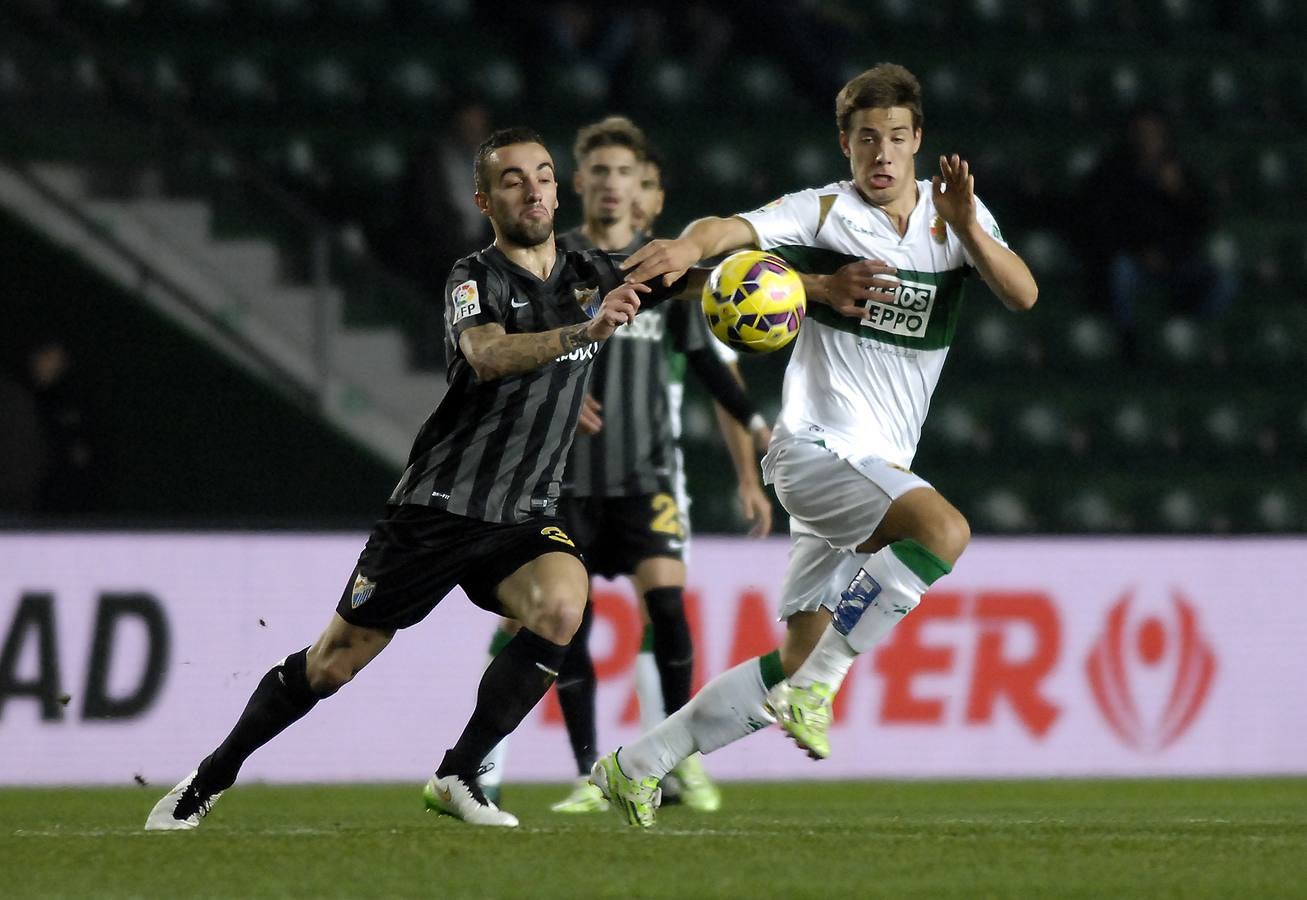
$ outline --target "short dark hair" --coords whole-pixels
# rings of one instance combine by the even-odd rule
[[[861,109],[903,107],[910,110],[914,129],[920,129],[923,121],[921,85],[917,78],[905,67],[892,63],[880,63],[850,80],[836,96],[836,118],[840,132],[847,132],[853,113]]]
[[[596,149],[609,146],[618,146],[630,148],[640,161],[646,160],[647,142],[644,132],[628,118],[623,116],[610,116],[600,121],[583,127],[578,131],[573,150],[575,163],[579,166],[586,155]]]
[[[487,159],[497,149],[514,144],[525,143],[534,143],[545,146],[544,138],[535,130],[526,126],[515,126],[495,131],[478,146],[474,160],[474,182],[476,190],[483,193],[489,190],[489,178],[487,170]]]

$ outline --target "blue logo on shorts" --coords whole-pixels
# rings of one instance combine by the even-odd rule
[[[356,578],[352,589],[351,600],[351,608],[356,609],[367,601],[372,595],[376,588],[376,584],[365,576],[360,573]]]

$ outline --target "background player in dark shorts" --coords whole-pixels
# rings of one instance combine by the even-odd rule
[[[538,135],[526,128],[498,131],[479,148],[474,167],[477,203],[494,227],[496,243],[456,264],[445,291],[450,388],[416,437],[409,464],[364,549],[331,621],[314,644],[286,657],[264,676],[228,737],[152,809],[146,830],[182,830],[196,827],[253,752],[344,685],[386,647],[397,629],[417,623],[458,583],[481,605],[512,616],[524,626],[484,673],[468,725],[423,791],[429,808],[480,825],[516,826],[517,819],[486,800],[476,783],[476,770],[488,750],[515,728],[553,682],[585,607],[589,577],[556,514],[563,460],[571,442],[595,351],[619,326],[633,320],[642,294],[652,304],[682,290],[623,284],[606,255],[560,251],[552,238],[557,189],[552,159]]]

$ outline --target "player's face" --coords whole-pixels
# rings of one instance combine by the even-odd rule
[[[552,158],[543,146],[533,143],[520,143],[498,148],[488,157],[489,192],[476,194],[478,204],[494,225],[497,233],[518,246],[531,247],[541,244],[552,234],[554,214],[558,206],[557,186]]]
[[[904,107],[857,109],[850,119],[848,131],[840,134],[841,149],[849,159],[854,182],[868,200],[879,206],[889,205],[905,197],[912,197],[915,183],[914,157],[920,146],[921,131],[913,128],[911,111]]]
[[[628,220],[631,214],[631,206],[639,186],[642,166],[633,149],[621,146],[606,146],[591,150],[583,159],[574,177],[574,187],[581,198],[585,220],[608,225]]]
[[[655,221],[663,209],[665,198],[659,167],[655,163],[647,162],[643,166],[639,187],[632,206],[632,222],[639,231],[651,232]]]

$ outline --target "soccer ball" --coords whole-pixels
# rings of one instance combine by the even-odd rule
[[[799,275],[779,257],[762,251],[740,251],[729,256],[712,270],[703,290],[701,303],[709,328],[716,337],[733,349],[751,353],[773,352],[789,344],[797,334],[806,312],[806,296]]]

